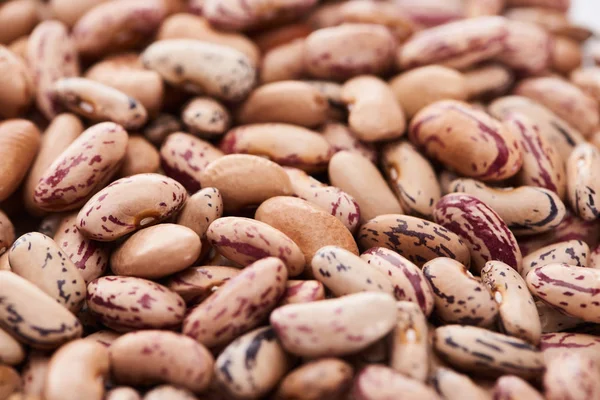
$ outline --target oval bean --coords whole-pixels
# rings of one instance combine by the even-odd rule
[[[157,172],[160,166],[160,156],[158,151],[150,142],[140,135],[131,135],[129,138],[124,158],[121,166],[117,174],[118,177],[126,177],[144,173],[153,173]]]
[[[466,81],[467,90],[469,99],[484,99],[504,94],[514,82],[513,71],[499,64],[487,64],[467,71],[463,74]]]
[[[13,393],[17,392],[21,386],[22,382],[21,378],[18,373],[15,369],[9,366],[4,365],[0,365],[0,396],[3,398],[7,398]]]
[[[304,56],[305,40],[301,38],[290,42],[282,44],[267,51],[263,56],[260,71],[260,82],[265,83],[270,83],[280,81],[292,80],[302,78],[305,73],[305,69],[303,60]]]
[[[551,67],[559,73],[567,75],[572,71],[581,66],[583,57],[579,42],[562,36],[553,36],[553,47],[551,53]]]
[[[36,396],[42,398],[43,393],[50,360],[50,355],[38,350],[30,351],[27,359],[21,371],[22,377],[22,390],[25,395]]]
[[[579,333],[567,332],[553,332],[542,335],[540,342],[540,348],[543,353],[546,363],[550,363],[560,357],[564,353],[579,354],[592,358],[596,361],[600,361],[600,339],[596,336]]]
[[[402,398],[408,400],[437,400],[441,399],[433,389],[418,381],[407,377],[383,365],[370,365],[358,373],[355,379],[352,392],[355,399],[360,400],[381,400],[390,399],[402,392]]]
[[[457,372],[452,369],[445,367],[437,367],[431,379],[432,381],[432,385],[440,395],[442,395],[445,400],[459,400],[468,396],[469,399],[476,400],[490,400],[490,396],[488,392],[479,386],[467,376]]]
[[[216,290],[231,279],[239,274],[241,270],[233,267],[219,266],[204,266],[202,267],[191,267],[173,275],[165,282],[165,286],[182,297],[187,304],[199,304],[207,298]]]
[[[194,231],[200,238],[204,238],[207,230],[211,223],[222,216],[223,212],[223,201],[219,190],[215,188],[207,187],[189,197],[177,218],[177,224],[187,227]]]
[[[552,39],[549,33],[544,29],[534,24],[520,21],[506,21],[506,28],[508,33],[504,41],[505,49],[498,55],[497,59],[501,62],[514,70],[518,73],[534,75],[541,73],[549,66],[551,59]]]
[[[600,188],[595,177],[595,173],[600,167],[600,150],[592,144],[586,143],[582,143],[577,146],[570,155],[567,161],[567,190],[568,196],[571,206],[577,215],[583,219],[590,221],[595,220],[600,216],[600,212],[597,208],[600,203]]]
[[[189,391],[178,386],[166,385],[161,385],[147,392],[142,400],[198,400],[198,398]]]
[[[2,77],[0,83],[4,89],[0,96],[0,115],[4,118],[13,118],[26,111],[32,101],[35,90],[31,76],[26,64],[19,57],[6,47],[0,45],[0,73]]]
[[[373,144],[361,142],[350,128],[343,124],[339,123],[329,122],[324,125],[320,131],[322,135],[329,143],[335,152],[346,151],[359,154],[368,159],[373,163],[377,163],[377,151]]]
[[[408,377],[419,381],[424,382],[428,376],[430,347],[427,320],[421,309],[417,304],[404,301],[397,302],[398,312],[398,320],[394,329],[391,335],[391,350],[390,365],[392,369],[403,374]]]
[[[144,129],[144,136],[152,143],[156,146],[160,146],[169,135],[182,130],[183,126],[182,122],[177,118],[170,114],[163,113],[158,115],[155,119],[150,120],[146,127]]]
[[[5,2],[0,9],[0,24],[4,27],[0,35],[0,43],[9,43],[21,36],[30,32],[38,22],[38,10],[39,4],[34,1],[28,0],[16,0],[18,1]]]
[[[516,376],[510,375],[505,375],[498,379],[494,387],[493,393],[494,399],[503,400],[521,399],[542,400],[545,398],[526,381]]]
[[[182,111],[181,118],[183,122],[189,130],[191,132],[199,136],[214,137],[218,137],[227,131],[230,127],[231,123],[231,119],[229,111],[222,104],[211,98],[207,97],[196,97],[189,102]]]
[[[22,363],[25,358],[26,354],[23,345],[19,342],[7,332],[0,328],[0,363],[13,366],[13,365],[17,365]]]
[[[587,399],[600,398],[600,384],[596,378],[600,371],[600,366],[597,360],[593,360],[583,354],[566,352],[558,358],[548,363],[543,382],[545,396],[547,400],[570,399]]]
[[[134,389],[130,387],[124,386],[119,386],[121,387],[116,387],[106,392],[106,400],[142,400],[142,398],[138,392]]]
[[[529,271],[537,267],[555,263],[563,263],[580,267],[588,267],[588,264],[592,268],[590,257],[590,250],[588,245],[584,242],[580,240],[569,240],[548,245],[534,251],[523,258],[521,270],[521,276],[526,277]]]
[[[324,285],[320,282],[316,280],[288,280],[286,284],[286,290],[279,304],[280,306],[288,304],[307,303],[326,299],[325,298],[325,292]]]

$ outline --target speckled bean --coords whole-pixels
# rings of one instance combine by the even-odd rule
[[[459,323],[459,324],[489,327],[495,322],[498,314],[498,306],[492,294],[483,282],[473,276],[463,264],[450,258],[440,257],[426,263],[423,267],[423,274],[430,284],[434,294],[435,308],[435,314],[442,321],[447,324]]]
[[[185,310],[185,304],[182,298],[162,285],[143,279],[131,277],[106,276],[97,279],[88,284],[87,304],[93,314],[106,326],[117,331],[126,331],[140,329],[168,329],[178,327],[183,319]]]
[[[558,358],[565,353],[580,354],[591,358],[600,362],[600,340],[597,336],[570,332],[553,332],[542,335],[540,343],[540,348],[547,363],[549,363]]]
[[[202,302],[216,290],[228,281],[239,274],[241,270],[237,268],[224,266],[204,266],[202,267],[190,267],[172,276],[165,282],[165,286],[182,297],[187,304],[198,304]]]
[[[491,292],[494,299],[498,305],[499,317],[498,324],[502,332],[524,340],[532,344],[538,345],[541,333],[541,325],[536,306],[524,280],[514,269],[499,261],[488,261],[481,271],[481,279]]]
[[[491,400],[489,393],[470,379],[467,375],[458,372],[450,368],[443,366],[439,367],[436,367],[434,372],[431,375],[431,384],[444,399],[449,400],[460,400],[468,396],[469,399],[476,400]]]
[[[285,291],[285,284],[287,280],[287,270],[284,263],[276,258],[271,257],[262,259],[247,267],[238,275],[231,279],[198,306],[191,311],[184,320],[182,332],[210,348],[226,344],[243,333],[257,326],[269,313],[277,303]]]
[[[182,130],[183,126],[182,122],[176,117],[170,114],[162,113],[155,118],[149,121],[143,132],[145,137],[156,146],[160,146],[169,135]]]
[[[335,152],[342,151],[346,151],[359,154],[368,159],[375,164],[377,160],[377,151],[373,144],[361,142],[350,128],[343,124],[330,122],[325,124],[320,131],[322,135],[330,144]]]
[[[8,332],[20,342],[29,345],[34,348],[44,349],[55,348],[70,340],[79,337],[82,332],[82,326],[73,314],[32,283],[9,271],[0,271],[0,293],[2,293],[2,306],[0,310],[0,326]]]
[[[6,47],[0,45],[0,84],[4,88],[0,96],[0,115],[4,118],[13,118],[27,110],[32,100],[35,90],[30,73],[24,61]]]
[[[586,143],[582,143],[577,146],[570,155],[567,161],[567,194],[572,208],[578,216],[585,220],[592,221],[597,219],[600,215],[598,208],[600,201],[600,185],[597,179],[596,173],[600,168],[600,150],[592,144]]]
[[[486,64],[464,72],[463,75],[465,80],[469,99],[485,99],[504,94],[510,88],[514,81],[514,75],[512,70],[500,64]]]
[[[532,23],[517,21],[506,21],[506,27],[508,34],[505,39],[503,51],[497,57],[498,60],[518,73],[530,74],[535,75],[543,71],[549,66],[551,59],[552,39],[549,33],[544,29]]]
[[[101,344],[106,347],[110,347],[114,341],[122,335],[122,333],[117,332],[110,330],[104,329],[106,330],[101,330],[93,333],[85,337],[86,340],[92,340],[96,342]]]
[[[536,301],[536,306],[541,324],[543,334],[559,332],[572,329],[587,323],[581,319],[563,314],[563,313],[551,306],[539,300]]]
[[[217,383],[236,398],[241,399],[253,399],[262,397],[272,390],[292,366],[293,360],[284,350],[278,340],[274,330],[270,327],[258,328],[239,337],[225,348],[218,357],[215,364],[215,378]]]
[[[222,216],[223,212],[223,201],[220,192],[216,188],[206,187],[189,197],[177,218],[177,224],[187,227],[194,231],[200,238],[204,238],[209,225],[214,221]]]
[[[0,328],[0,363],[8,365],[15,365],[20,364],[24,360],[26,355],[24,346],[4,330]]]
[[[543,400],[544,398],[539,392],[526,381],[514,375],[506,375],[499,378],[494,386],[493,393],[493,398],[496,400],[516,400],[520,399]]]
[[[187,199],[187,194],[184,188],[176,181],[158,174],[141,174],[120,179],[112,183],[100,191],[87,202],[80,211],[77,218],[77,227],[84,236],[94,240],[105,241],[112,241],[136,230],[168,218],[179,211]]]
[[[40,233],[30,232],[18,238],[12,246],[9,255],[9,263],[13,272],[37,286],[56,301],[72,312],[77,312],[81,307],[85,298],[86,292],[85,282],[79,270],[55,242],[50,238]]]
[[[196,97],[187,104],[182,111],[181,118],[184,123],[190,132],[201,137],[218,137],[227,131],[231,124],[231,118],[228,109],[224,107],[220,102],[208,97]]]
[[[128,138],[127,132],[119,125],[109,122],[94,125],[85,131],[66,148],[44,172],[36,186],[33,195],[34,201],[39,208],[48,211],[63,211],[75,209],[84,204],[97,191],[104,186],[119,167],[122,160],[125,155]]]
[[[409,138],[417,147],[422,148],[427,155],[463,175],[486,181],[495,181],[504,179],[515,175],[521,167],[523,162],[522,156],[517,139],[511,131],[483,111],[479,110],[464,102],[449,100],[445,100],[431,104],[420,111],[412,120],[409,130]]]
[[[26,395],[42,397],[50,360],[50,356],[46,352],[35,350],[29,352],[28,357],[21,370],[23,384],[22,387],[22,392]]]
[[[284,169],[277,164],[264,158],[252,155],[240,154],[233,154],[218,158],[212,162],[201,172],[200,179],[204,187],[214,187],[220,191],[223,199],[224,212],[236,211],[242,208],[259,204],[273,197],[291,195],[293,191],[290,181]]]
[[[91,400],[103,400],[105,392],[104,380],[108,378],[110,368],[109,353],[106,347],[88,340],[80,339],[71,342],[63,346],[54,354],[50,360],[43,393],[44,399],[51,400],[73,400],[85,398]],[[70,377],[65,381],[65,374]]]
[[[333,151],[328,142],[316,132],[296,125],[277,123],[259,123],[255,124],[243,125],[230,130],[221,141],[220,148],[226,153],[244,153],[264,157],[284,166],[296,167],[309,172],[316,172],[325,170],[331,158]],[[280,103],[271,107],[286,107]]]
[[[600,365],[597,360],[592,359],[582,354],[576,353],[565,352],[555,359],[548,363],[543,382],[545,396],[547,400],[553,400],[568,399],[579,400],[600,398],[600,382],[596,379],[600,372]]]
[[[254,85],[256,77],[256,71],[251,61],[244,53],[229,47],[191,39],[170,39],[156,42],[150,45],[141,55],[144,66],[157,72],[170,84],[181,87],[188,91],[205,94],[218,99],[229,101],[235,101],[243,99],[250,91]]]
[[[470,251],[473,269],[477,272],[481,270],[486,262],[492,260],[501,261],[519,271],[521,267],[522,255],[514,235],[509,229],[507,225],[493,209],[477,198],[466,194],[455,193],[444,196],[436,205],[433,213],[435,221],[460,237],[466,244]]]
[[[549,245],[532,252],[523,258],[521,273],[522,277],[526,277],[529,271],[536,267],[554,263],[563,263],[580,267],[587,267],[588,265],[593,268],[590,258],[590,248],[586,243],[580,240],[570,240]]]
[[[531,378],[540,377],[544,370],[544,362],[542,354],[536,347],[520,339],[515,338],[481,328],[471,326],[447,325],[436,329],[434,333],[433,344],[436,351],[441,357],[452,365],[459,369],[482,375],[495,376],[506,374],[512,374],[524,378]]]
[[[600,269],[600,246],[597,245],[591,252],[586,252],[586,257],[587,265],[582,265],[584,266],[588,266],[588,267],[596,269]],[[589,257],[587,257],[587,254],[589,254]]]
[[[397,214],[390,214],[377,217],[365,223],[358,233],[357,240],[362,250],[366,250],[372,247],[383,247],[395,251],[420,267],[427,262],[438,257],[447,257],[455,259],[466,266],[470,266],[470,254],[467,246],[460,237],[442,226],[423,219]]]
[[[391,348],[390,365],[392,369],[405,375],[410,378],[423,382],[428,378],[429,362],[429,354],[430,350],[427,320],[421,309],[417,304],[404,301],[397,302],[398,312],[398,321],[391,335]]]
[[[206,389],[209,385],[213,376],[214,359],[208,350],[204,346],[185,336],[177,333],[164,331],[151,330],[145,331],[131,332],[120,337],[110,346],[110,362],[113,375],[118,382],[125,384],[146,386],[161,383],[169,383],[181,386],[195,392],[200,392]]]
[[[384,365],[370,365],[358,373],[355,379],[352,392],[353,396],[356,400],[391,400],[397,397],[400,392],[403,399],[410,400],[440,400],[441,398],[434,390],[423,383],[405,376]]]
[[[323,284],[316,280],[288,280],[286,284],[286,290],[279,304],[280,306],[288,304],[306,303],[323,300],[325,299],[325,289]]]
[[[384,293],[364,292],[349,295],[336,299],[324,300],[310,303],[290,304],[277,308],[271,313],[270,322],[283,346],[289,353],[307,357],[315,357],[336,356],[354,353],[366,348],[390,332],[395,325],[397,317],[396,303],[393,297]]]

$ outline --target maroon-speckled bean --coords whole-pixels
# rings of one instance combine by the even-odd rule
[[[493,396],[494,400],[516,400],[520,399],[537,400],[544,400],[544,397],[533,387],[526,381],[514,375],[505,375],[497,380],[493,390]]]
[[[101,330],[93,333],[85,337],[85,339],[95,341],[101,344],[106,347],[110,347],[114,341],[122,335],[122,333],[116,332],[111,330],[105,329],[106,330]]]
[[[491,63],[480,66],[463,73],[465,81],[469,99],[486,99],[500,95],[505,94],[514,82],[514,75],[511,69],[500,64]]]
[[[370,365],[358,373],[354,381],[352,393],[355,400],[390,400],[396,398],[401,393],[402,399],[409,400],[440,400],[441,398],[434,390],[423,383],[405,376],[384,365]]]
[[[589,268],[600,269],[600,246],[597,245],[590,253],[589,251],[588,265],[584,265],[584,266],[588,266]]]
[[[563,263],[580,267],[589,267],[593,268],[591,260],[590,249],[586,243],[580,240],[569,240],[548,245],[534,251],[523,258],[521,270],[521,276],[526,277],[530,270],[537,267],[554,263]]]
[[[242,270],[237,268],[224,266],[205,266],[201,267],[191,267],[173,275],[165,283],[166,287],[181,296],[188,305],[201,303],[221,286],[234,277],[240,274]]]
[[[567,161],[567,193],[571,207],[578,216],[585,220],[590,221],[596,220],[600,215],[598,208],[600,201],[600,183],[598,182],[597,171],[600,171],[600,150],[595,146],[589,143],[582,143],[577,146],[570,155]]]
[[[584,354],[565,352],[558,357],[547,364],[547,368],[543,382],[545,396],[547,400],[557,400],[568,399],[579,400],[600,398],[600,383],[597,378],[600,373],[600,363]]]
[[[498,55],[497,59],[501,62],[510,67],[518,73],[522,73],[535,75],[543,71],[549,66],[551,59],[552,39],[549,33],[544,29],[531,23],[518,21],[506,21],[506,27],[508,34],[505,39],[503,51]]]
[[[392,369],[418,381],[424,382],[428,376],[430,350],[427,319],[417,304],[404,301],[397,302],[398,312],[398,321],[391,335],[391,348],[390,365]]]
[[[203,137],[218,137],[227,131],[231,124],[231,118],[228,109],[224,107],[221,103],[209,97],[196,97],[189,102],[183,109],[181,115],[181,119],[191,133]]]
[[[542,328],[542,334],[551,333],[564,331],[572,329],[587,323],[584,320],[564,314],[560,311],[538,299],[536,302],[536,306],[541,324]]]
[[[241,334],[257,326],[269,313],[280,299],[284,292],[288,274],[284,263],[276,258],[271,257],[262,259],[247,267],[238,275],[228,281],[208,298],[190,312],[184,320],[182,332],[210,348],[228,343]]]
[[[204,238],[209,225],[214,221],[222,216],[223,212],[223,201],[220,192],[216,188],[208,187],[197,192],[193,195],[189,197],[177,218],[177,224],[187,227],[193,230],[200,238]]]
[[[357,153],[370,160],[371,162],[376,163],[377,159],[377,152],[373,144],[364,143],[359,140],[355,133],[350,130],[345,124],[330,122],[324,125],[321,129],[322,136],[329,142],[335,152],[341,151],[345,151]]]
[[[305,303],[323,300],[325,299],[325,289],[323,284],[316,280],[288,280],[286,284],[286,290],[279,304],[281,306],[288,304]]]
[[[600,362],[600,338],[597,336],[579,333],[567,332],[553,332],[542,335],[540,342],[540,348],[547,363],[559,358],[563,353],[578,353],[589,357]]]

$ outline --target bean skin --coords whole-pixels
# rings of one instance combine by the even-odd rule
[[[468,376],[446,367],[437,367],[431,377],[431,384],[444,399],[449,400],[460,400],[466,398],[474,400],[491,400],[490,394],[474,382]]]
[[[15,239],[15,234],[14,227],[11,221],[5,213],[0,210],[0,254],[5,253],[13,243]]]
[[[31,103],[35,90],[33,83],[32,78],[24,61],[6,47],[0,45],[0,69],[3,77],[1,83],[5,89],[0,96],[0,115],[4,118],[14,118],[26,111]]]
[[[598,185],[595,174],[600,168],[600,150],[592,144],[587,143],[578,145],[570,155],[567,161],[568,193],[569,201],[575,213],[583,219],[589,221],[597,220],[600,215],[598,208],[600,203],[600,185]]]
[[[578,327],[587,323],[581,319],[567,315],[540,300],[536,300],[536,306],[541,324],[542,328],[542,333],[546,333],[559,332]]]
[[[498,379],[494,387],[493,395],[495,400],[516,400],[520,399],[543,400],[544,398],[540,393],[524,380],[516,376],[510,375],[505,375]]]
[[[223,201],[220,192],[215,188],[207,187],[197,192],[189,197],[181,211],[177,217],[177,224],[187,227],[193,230],[200,238],[204,238],[209,225],[214,221],[222,216],[223,210]]]
[[[328,122],[320,130],[322,135],[330,144],[333,148],[334,152],[343,151],[347,151],[357,153],[374,163],[377,163],[377,151],[373,144],[361,142],[354,132],[349,129],[346,125],[340,123]]]
[[[397,323],[391,335],[391,350],[390,365],[392,369],[405,375],[410,378],[423,382],[425,381],[428,375],[430,347],[427,320],[421,309],[414,303],[402,301],[396,303],[399,311]]]
[[[579,333],[565,332],[553,332],[542,335],[540,342],[540,348],[547,363],[549,363],[556,359],[561,357],[561,354],[568,353],[577,353],[593,359],[600,363],[600,339],[596,336]]]
[[[13,366],[20,364],[24,361],[26,354],[24,346],[3,329],[0,329],[0,363]]]
[[[545,398],[549,400],[570,399],[576,400],[593,399],[600,398],[600,384],[596,378],[600,373],[600,365],[597,361],[578,353],[575,354],[566,352],[556,359],[548,363],[543,382]]]
[[[165,282],[165,286],[174,292],[180,295],[188,305],[200,303],[211,295],[213,291],[221,286],[231,279],[239,274],[241,270],[237,268],[222,266],[205,266],[201,267],[190,267],[180,272],[173,275]]]
[[[516,71],[516,73],[535,75],[540,73],[548,67],[551,61],[552,39],[551,35],[544,29],[536,25],[525,22],[517,21],[507,21],[506,26],[508,34],[505,39],[505,49],[496,57],[500,62]]]
[[[181,118],[183,122],[191,132],[199,136],[206,137],[218,137],[227,131],[231,124],[231,118],[227,109],[222,104],[211,98],[207,97],[196,97],[189,102],[182,111]]]
[[[160,385],[145,393],[143,400],[197,400],[198,398],[190,391],[179,386],[169,385]]]
[[[402,392],[402,399],[411,400],[437,400],[441,399],[434,390],[419,381],[409,378],[383,365],[372,365],[365,368],[357,374],[354,383],[352,392],[355,399],[360,400],[391,400],[397,398],[398,394]]]
[[[563,263],[580,267],[587,267],[590,262],[590,250],[588,245],[584,242],[580,240],[570,240],[549,245],[541,248],[529,254],[523,258],[521,273],[522,277],[526,277],[529,271],[537,267],[554,263]]]
[[[21,390],[26,395],[42,397],[50,359],[50,355],[43,351],[37,350],[30,351],[27,359],[22,368],[22,378],[23,384]]]
[[[323,284],[316,280],[288,280],[286,286],[286,290],[279,304],[281,306],[288,304],[305,303],[322,300],[325,300],[325,289]]]

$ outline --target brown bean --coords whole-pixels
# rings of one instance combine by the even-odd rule
[[[121,166],[116,176],[125,177],[145,173],[156,173],[160,166],[160,157],[159,153],[153,145],[141,135],[131,135],[129,138],[124,158]]]
[[[572,71],[581,66],[583,57],[579,44],[577,41],[561,36],[555,36],[553,39],[553,47],[551,53],[551,65],[553,69],[562,74],[568,74]]]
[[[26,111],[30,104],[34,95],[35,88],[33,86],[32,78],[28,69],[24,61],[11,51],[5,47],[0,45],[0,76],[2,76],[0,83],[4,89],[0,96],[0,116],[7,118],[13,118]]]
[[[18,0],[16,1],[6,2],[0,6],[0,24],[3,28],[0,34],[0,43],[6,44],[11,42],[21,36],[28,34],[35,26],[38,22],[38,13],[37,15],[38,2],[31,0]]]
[[[8,398],[11,394],[18,391],[22,384],[22,380],[17,371],[13,368],[9,366],[4,365],[0,365],[0,397],[4,398]]]
[[[368,159],[375,164],[377,160],[377,152],[373,144],[361,142],[353,131],[348,127],[340,123],[330,123],[325,124],[320,131],[322,135],[329,143],[333,148],[334,152],[345,151],[351,152],[359,154]]]
[[[265,83],[297,79],[301,78],[305,74],[304,57],[305,39],[297,39],[291,42],[282,44],[267,51],[262,58],[260,73],[260,82]]]

